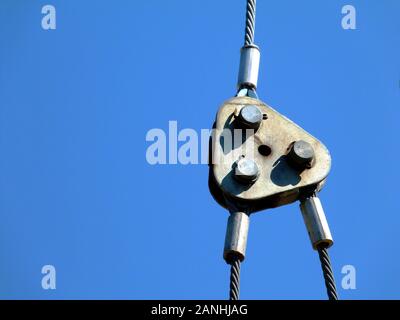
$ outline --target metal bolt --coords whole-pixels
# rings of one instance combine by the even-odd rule
[[[247,105],[242,108],[239,114],[239,119],[240,123],[244,125],[244,127],[249,128],[256,130],[260,125],[263,119],[263,115],[259,108],[257,106],[253,105]]]
[[[315,154],[314,155],[314,150],[311,144],[305,141],[301,140],[294,142],[288,154],[288,159],[290,163],[294,166],[299,169],[304,169],[309,168],[311,167],[311,163],[314,158]]]
[[[256,181],[259,175],[259,170],[257,164],[252,160],[243,157],[237,161],[234,170],[234,177],[240,182],[248,184]]]

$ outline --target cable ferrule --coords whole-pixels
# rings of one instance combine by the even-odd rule
[[[321,202],[317,196],[312,196],[301,201],[300,206],[301,212],[313,247],[316,251],[319,245],[324,244],[327,248],[333,245],[333,239],[329,227]]]
[[[245,46],[241,48],[241,52],[239,70],[237,86],[238,90],[243,89],[241,88],[256,89],[257,87],[259,70],[260,60],[260,50],[255,44],[245,45]]]
[[[224,258],[227,263],[230,264],[235,260],[244,261],[245,257],[250,220],[249,215],[243,212],[232,212],[228,219],[227,230],[225,239],[224,254]]]

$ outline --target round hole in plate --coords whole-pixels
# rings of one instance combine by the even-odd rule
[[[258,147],[258,151],[261,155],[265,156],[269,156],[270,155],[272,151],[270,147],[266,145],[261,145]]]

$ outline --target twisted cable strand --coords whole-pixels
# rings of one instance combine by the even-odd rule
[[[254,43],[255,24],[256,8],[256,0],[247,0],[246,20],[245,37],[245,45],[249,45]]]
[[[325,283],[329,300],[338,300],[338,298],[334,277],[333,272],[332,270],[330,258],[326,247],[322,246],[319,246],[318,249],[319,258],[321,263],[322,268],[325,281]]]
[[[235,259],[231,264],[230,285],[230,300],[239,300],[240,284],[240,271],[241,263],[239,259]]]

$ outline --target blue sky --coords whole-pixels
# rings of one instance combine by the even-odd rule
[[[198,130],[211,127],[218,106],[235,93],[240,48],[243,42],[245,1],[183,0],[116,1],[1,0],[0,9],[0,298],[39,299],[226,299],[228,291],[229,269],[221,257],[228,213],[215,203],[207,189],[207,165],[149,165],[146,160],[146,134],[152,127],[167,130],[169,121],[178,121],[178,129],[191,128]],[[331,254],[341,299],[400,299],[400,256],[397,243],[400,224],[398,193],[400,145],[398,139],[400,111],[400,2],[396,0],[342,1],[296,1],[275,1],[258,1],[257,12],[256,41],[262,52],[258,94],[261,99],[323,141],[332,154],[332,170],[321,196],[335,241]],[[312,250],[297,204],[252,215],[247,257],[242,269],[242,299],[325,299],[326,295],[317,254]],[[357,269],[357,290],[343,290],[340,285],[342,266],[352,264]],[[343,30],[341,26],[341,8],[348,3],[357,8],[357,30]],[[41,28],[41,7],[53,4],[57,11],[57,29],[46,31]],[[57,272],[57,290],[43,290],[41,268],[48,264],[54,265]]]

